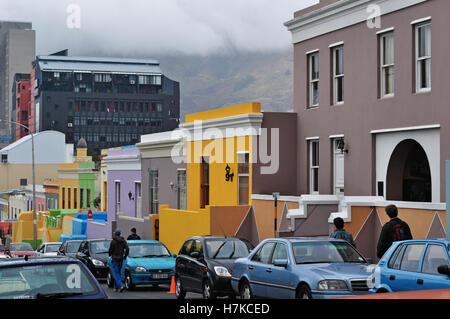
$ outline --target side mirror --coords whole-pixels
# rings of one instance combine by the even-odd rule
[[[448,266],[449,265],[442,265],[438,267],[438,273],[441,274],[445,275],[450,276],[450,270]]]
[[[274,266],[281,267],[282,267],[286,268],[288,264],[288,260],[286,259],[277,259],[275,260],[274,261]]]

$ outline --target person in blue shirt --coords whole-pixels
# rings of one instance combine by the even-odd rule
[[[338,217],[333,220],[334,226],[335,224],[336,229],[330,236],[331,238],[342,239],[346,240],[349,243],[354,247],[356,248],[356,245],[351,234],[348,232],[344,230],[344,220],[340,217]]]

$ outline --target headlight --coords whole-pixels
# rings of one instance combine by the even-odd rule
[[[345,281],[339,280],[322,280],[324,281],[320,281],[318,285],[319,290],[348,290],[348,287]]]
[[[228,270],[227,268],[220,266],[215,266],[214,269],[217,275],[223,277],[231,277],[231,275]]]
[[[375,275],[374,274],[370,275],[367,279],[367,285],[369,289],[375,288],[374,287],[375,279]]]
[[[146,269],[143,267],[136,267],[135,272],[146,272]]]
[[[102,261],[95,259],[91,259],[91,260],[93,264],[93,265],[98,266],[104,266],[104,263]]]

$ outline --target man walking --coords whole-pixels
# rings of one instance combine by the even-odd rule
[[[127,240],[141,240],[140,236],[138,235],[137,234],[136,228],[133,228],[129,231],[131,231],[131,235],[128,236]]]
[[[348,232],[344,230],[344,220],[340,217],[338,217],[333,220],[334,226],[335,224],[336,230],[329,236],[332,238],[341,239],[345,240],[349,243],[354,247],[356,248],[356,244],[354,242],[352,235]]]
[[[123,292],[125,288],[121,280],[120,271],[122,267],[123,260],[128,256],[129,252],[129,248],[124,238],[120,236],[122,234],[118,228],[114,233],[114,235],[110,245],[109,251],[109,255],[112,259],[112,269],[114,280],[114,285],[115,291]]]
[[[394,205],[390,205],[385,208],[386,213],[390,217],[390,221],[385,224],[382,228],[377,247],[377,255],[380,259],[384,254],[395,241],[409,240],[413,238],[408,224],[397,217],[398,215],[398,208]]]

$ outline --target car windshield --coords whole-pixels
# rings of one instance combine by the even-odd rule
[[[11,251],[33,251],[33,250],[32,246],[28,243],[21,243],[17,244],[12,244],[11,247]]]
[[[103,240],[105,241],[92,241],[91,244],[91,252],[94,254],[106,254],[109,252],[110,242],[112,241],[108,240]]]
[[[57,243],[59,244],[48,244],[46,248],[46,252],[48,253],[49,252],[57,252],[59,249],[61,245],[61,244]]]
[[[163,244],[159,243],[141,243],[137,244],[130,244],[129,247],[129,257],[134,258],[142,258],[163,257],[170,257],[170,254],[168,250]]]
[[[345,242],[329,241],[318,241],[316,242],[300,242],[292,244],[295,258],[297,264],[320,263],[365,263],[365,260],[352,246]]]
[[[99,292],[98,288],[85,270],[75,263],[57,264],[24,265],[0,268],[0,299],[20,299],[66,297],[88,295],[93,295]]]
[[[66,253],[74,253],[78,252],[81,242],[68,242],[66,248]]]
[[[249,248],[243,241],[234,239],[212,239],[205,241],[206,245],[207,256],[212,259],[235,259],[244,257],[248,256],[249,252]]]

